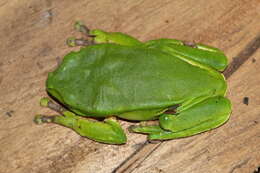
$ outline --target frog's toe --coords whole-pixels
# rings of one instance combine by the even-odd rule
[[[53,117],[49,116],[41,115],[39,114],[34,117],[34,121],[36,124],[40,124],[53,122]]]
[[[70,37],[66,40],[66,44],[70,47],[75,47],[76,45],[75,41],[76,42],[75,40],[77,39],[74,37]]]
[[[85,25],[84,26],[83,22],[79,21],[76,21],[74,25],[74,27],[77,31],[81,32],[86,35],[89,36],[90,29]]]
[[[82,38],[78,39],[74,37],[71,37],[67,39],[66,44],[70,47],[82,46],[86,46],[94,44],[94,42],[90,40],[84,39]]]
[[[46,97],[44,97],[40,99],[40,105],[43,107],[48,107],[48,103],[50,102],[50,99]]]
[[[131,126],[127,129],[131,132],[138,133],[149,134],[162,132],[164,131],[160,126],[156,125],[143,126],[139,125],[133,125]]]

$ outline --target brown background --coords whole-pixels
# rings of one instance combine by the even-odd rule
[[[0,0],[0,7],[0,148],[0,173],[95,173],[119,172],[150,173],[187,173],[191,172],[200,173],[209,172],[238,173],[252,173],[260,164],[260,50],[260,4],[259,0],[162,0],[158,1],[146,0],[100,0],[96,1],[86,0]],[[127,145],[117,146],[100,144],[81,137],[69,129],[53,124],[37,126],[32,121],[35,113],[53,114],[50,110],[42,108],[38,105],[39,98],[46,95],[44,83],[48,72],[52,71],[57,65],[58,59],[70,51],[78,48],[68,48],[65,44],[66,37],[73,36],[81,36],[73,28],[73,23],[77,20],[81,20],[93,29],[98,28],[110,31],[118,31],[130,34],[144,41],[150,39],[166,37],[205,43],[222,49],[227,55],[232,63],[225,73],[228,78],[229,91],[228,96],[233,102],[233,112],[230,121],[220,128],[202,134],[187,138],[169,141],[157,144],[145,144],[146,136],[128,133],[128,141]],[[249,106],[243,103],[243,97],[249,97]],[[129,122],[121,122],[125,128],[129,126]]]

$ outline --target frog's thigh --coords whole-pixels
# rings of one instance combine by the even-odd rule
[[[221,125],[227,121],[230,115],[231,111],[231,105],[228,99],[221,96],[216,96],[218,97],[213,97],[203,101],[184,111],[179,113],[178,115],[165,114],[160,117],[160,126],[166,131],[158,133],[153,133],[149,135],[149,139],[153,140],[156,139],[162,140],[167,139],[171,139],[185,137],[194,135],[217,127]]]
[[[81,136],[89,138],[96,141],[111,144],[121,144],[126,143],[126,137],[124,132],[119,123],[113,118],[106,118],[103,122],[85,118],[70,114],[69,116],[65,115],[66,116],[55,116],[53,122],[70,128],[72,129],[81,135]]]

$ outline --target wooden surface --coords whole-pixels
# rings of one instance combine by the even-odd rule
[[[216,0],[212,1],[202,0],[163,0],[159,1],[141,0],[99,0],[95,1],[85,0],[72,1],[52,0],[1,0],[0,5],[0,36],[1,40],[0,53],[0,173],[94,173],[122,172],[145,173],[186,173],[190,172],[201,173],[207,172],[240,173],[251,173],[260,166],[260,39],[260,0]],[[82,20],[91,28],[98,28],[110,31],[118,31],[130,34],[144,41],[145,40],[166,37],[205,43],[222,49],[227,55],[231,63],[229,69],[224,73],[228,78],[228,96],[233,104],[233,112],[229,121],[220,128],[192,137],[153,144],[146,143],[146,136],[127,133],[129,143],[119,146],[100,144],[81,137],[69,129],[56,125],[35,125],[32,120],[36,113],[53,114],[50,110],[42,108],[38,105],[39,98],[46,95],[44,84],[48,73],[56,67],[60,57],[77,48],[69,48],[64,44],[67,37],[81,35],[74,31],[72,26],[75,20]],[[132,123],[120,121],[125,129]],[[249,97],[249,105],[243,103],[243,97]]]

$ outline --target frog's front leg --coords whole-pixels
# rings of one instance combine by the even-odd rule
[[[97,43],[111,43],[128,46],[137,46],[143,44],[140,41],[129,35],[119,32],[106,32],[102,30],[98,29],[97,29],[89,31],[91,32],[89,33],[94,36],[94,42]]]
[[[71,112],[67,111],[63,109],[58,105],[55,104],[48,99],[45,98],[41,100],[41,104],[42,106],[46,106],[58,112],[63,114],[63,116],[61,115],[50,116],[38,115],[36,116],[34,121],[38,124],[45,123],[54,123],[59,124],[72,129],[82,136],[99,142],[111,144],[122,144],[126,143],[126,136],[123,130],[118,122],[113,117],[107,118],[103,122],[92,119],[80,117]]]
[[[140,41],[129,35],[123,33],[117,32],[106,32],[102,30],[98,29],[91,30],[83,24],[80,22],[76,22],[74,26],[75,26],[75,29],[81,32],[90,39],[86,39],[80,38],[82,39],[77,39],[73,37],[67,39],[67,44],[70,46],[85,46],[93,44],[107,43],[111,43],[129,46],[134,46],[143,44]]]
[[[145,133],[149,134],[149,140],[163,140],[172,139],[190,136],[203,132],[210,130],[219,126],[225,123],[228,119],[231,112],[231,105],[230,101],[226,98],[221,96],[215,96],[217,97],[212,97],[205,100],[187,109],[176,114],[164,114],[159,117],[160,126],[146,126],[142,127],[140,126],[132,127],[131,130],[138,133]]]

